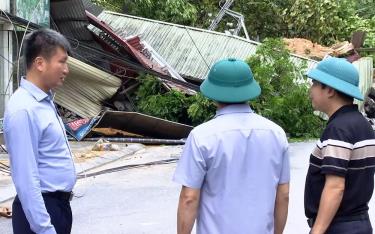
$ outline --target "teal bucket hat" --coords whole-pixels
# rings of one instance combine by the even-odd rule
[[[346,59],[330,57],[318,63],[317,67],[311,70],[307,74],[307,76],[312,79],[324,84],[334,89],[354,98],[362,101],[364,99],[358,86],[359,84],[359,75],[357,69],[350,63]]]
[[[260,95],[261,89],[258,83],[254,80],[252,72],[248,64],[241,60],[230,58],[228,59],[220,60],[214,64],[210,70],[208,75],[204,82],[201,84],[200,89],[203,95],[213,100],[225,103],[238,103],[243,102],[254,99]]]

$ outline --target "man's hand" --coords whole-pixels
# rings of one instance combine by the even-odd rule
[[[278,185],[275,203],[274,216],[275,221],[274,222],[274,233],[277,234],[282,234],[286,223],[288,213],[289,195],[289,183],[285,183],[287,184],[282,184]]]
[[[177,220],[177,233],[180,234],[190,234],[194,225],[195,220],[197,216],[200,198],[200,190],[198,189],[194,189],[183,186],[181,190],[178,209]]]
[[[339,207],[341,203],[345,187],[345,178],[343,177],[331,175],[326,175],[326,179],[324,188],[321,197],[318,214],[315,222],[311,231],[311,234],[324,234],[327,230],[332,220],[336,214]]]

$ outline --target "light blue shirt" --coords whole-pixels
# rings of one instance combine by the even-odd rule
[[[45,192],[64,191],[68,192],[72,191],[76,181],[76,176],[74,164],[61,119],[58,115],[52,100],[52,96],[50,92],[47,94],[32,83],[25,79],[21,79],[21,86],[12,96],[8,102],[4,117],[4,135],[6,144],[10,158],[11,172],[13,181],[27,219],[32,229],[35,233],[52,234],[56,233],[46,209],[41,193]]]
[[[190,133],[175,172],[174,181],[190,188],[200,189],[201,195],[197,223],[197,234],[226,234],[230,233],[241,234],[274,234],[274,209],[277,185],[289,182],[290,178],[289,158],[287,152],[288,144],[285,132],[276,124],[254,113],[247,104],[239,104],[226,106],[218,111],[215,118],[197,127]]]

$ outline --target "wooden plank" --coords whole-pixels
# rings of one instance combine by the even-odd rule
[[[356,50],[359,52],[375,52],[375,48],[357,48]]]
[[[362,47],[364,43],[366,35],[366,32],[362,31],[357,31],[352,34],[351,42],[353,45],[355,49]]]

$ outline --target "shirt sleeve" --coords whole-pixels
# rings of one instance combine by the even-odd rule
[[[290,182],[290,164],[289,151],[289,147],[287,147],[283,154],[282,165],[281,173],[280,175],[279,184],[285,184]]]
[[[177,165],[173,179],[174,182],[179,183],[187,187],[197,189],[201,189],[206,173],[207,169],[206,163],[204,159],[192,133],[191,133],[188,138],[184,147],[184,149]]]
[[[318,147],[321,149],[321,155],[323,159],[322,161],[322,165],[321,174],[329,174],[344,177],[346,176],[350,159],[352,154],[353,146],[350,139],[344,130],[336,127],[329,127],[324,133],[324,139]]]
[[[23,210],[32,230],[36,233],[41,234],[56,234],[55,229],[51,223],[50,217],[46,209],[44,201],[41,192],[40,181],[37,164],[38,140],[38,130],[26,110],[21,110],[6,117],[5,119],[4,126],[4,135],[7,148],[9,152],[12,178],[16,188],[17,194],[22,205]]]

